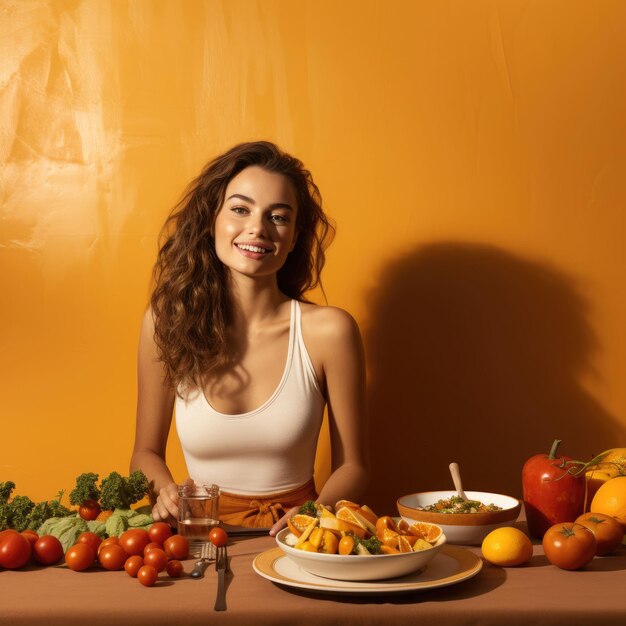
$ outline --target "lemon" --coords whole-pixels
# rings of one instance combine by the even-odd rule
[[[492,564],[504,567],[509,567],[521,565],[529,561],[533,553],[533,547],[531,542],[527,535],[518,529],[511,527],[501,527],[490,532],[483,541],[482,546],[482,553],[484,558]]]

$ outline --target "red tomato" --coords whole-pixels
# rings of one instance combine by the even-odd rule
[[[119,544],[129,556],[136,555],[143,556],[144,549],[150,542],[150,538],[148,532],[143,529],[129,529],[123,533],[119,538]]]
[[[95,520],[100,513],[101,512],[101,508],[97,501],[91,499],[87,499],[80,505],[79,510],[79,516],[83,519],[89,521]]]
[[[188,540],[180,535],[173,535],[164,541],[164,549],[168,557],[174,559],[183,560],[187,558],[189,554],[189,544]]]
[[[95,553],[90,545],[83,543],[77,543],[68,549],[65,555],[65,562],[69,568],[75,571],[84,571],[92,565],[95,559]]]
[[[138,571],[144,564],[142,557],[135,555],[128,558],[124,564],[124,568],[127,574],[132,577],[137,577]]]
[[[529,531],[532,537],[541,538],[552,525],[564,522],[573,522],[583,511],[585,488],[585,481],[584,476],[577,478],[567,473],[567,468],[564,464],[570,457],[556,455],[560,440],[555,440],[548,455],[542,454],[536,455],[527,460],[523,467],[522,475],[523,496]]]
[[[102,540],[98,535],[92,532],[86,531],[80,534],[77,539],[76,543],[86,543],[91,546],[94,551],[97,552]]]
[[[144,559],[144,563],[147,565],[152,565],[159,572],[163,571],[166,566],[168,561],[168,557],[166,553],[161,549],[156,548],[151,550],[145,554]]]
[[[9,569],[17,569],[27,564],[31,556],[32,550],[30,542],[25,536],[12,529],[8,529],[0,533],[0,566]]]
[[[215,545],[219,547],[226,545],[228,540],[228,536],[226,532],[222,528],[215,526],[210,532],[209,536],[209,540]]]
[[[33,547],[33,554],[36,561],[41,564],[46,565],[52,565],[57,563],[64,557],[63,548],[61,542],[55,537],[51,535],[44,535],[37,540]]]
[[[585,526],[574,523],[561,523],[549,527],[542,540],[544,552],[549,561],[562,569],[575,570],[583,567],[594,558],[596,550],[596,541],[592,532]]]
[[[102,549],[99,554],[98,557],[100,563],[106,570],[120,570],[124,568],[125,563],[129,556],[120,545],[112,544]]]
[[[146,555],[150,550],[155,549],[159,549],[163,550],[163,545],[156,542],[149,542],[144,549],[144,555]]]
[[[183,572],[183,566],[181,562],[174,559],[167,562],[166,571],[169,576],[175,578],[180,577]]]
[[[167,523],[163,522],[156,522],[150,526],[148,531],[151,541],[163,545],[166,539],[173,535],[172,531],[170,527]]]
[[[32,548],[39,537],[39,536],[35,531],[31,530],[25,530],[20,533],[21,534],[30,542],[31,548]]]
[[[621,546],[624,535],[623,529],[620,523],[613,517],[599,513],[594,513],[588,512],[576,519],[576,523],[581,524],[591,530],[595,537],[596,541],[596,555],[601,556],[611,553]]]
[[[119,538],[114,536],[103,540],[99,545],[97,549],[98,555],[101,551],[101,550],[110,545],[119,545]]]
[[[153,586],[157,580],[158,574],[157,570],[153,566],[147,565],[143,565],[138,571],[137,577],[140,583],[145,586]]]

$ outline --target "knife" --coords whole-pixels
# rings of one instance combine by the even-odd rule
[[[218,583],[217,594],[214,609],[216,611],[226,611],[225,590],[225,573],[228,568],[228,558],[226,545],[217,549],[216,567],[218,578]]]

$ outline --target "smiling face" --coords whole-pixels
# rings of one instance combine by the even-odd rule
[[[233,272],[250,276],[268,276],[276,273],[285,262],[296,241],[297,200],[293,184],[284,176],[256,166],[249,166],[232,178],[226,188],[224,200],[215,220],[215,242],[217,257]]]

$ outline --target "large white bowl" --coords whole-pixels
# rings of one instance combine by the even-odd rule
[[[506,495],[474,491],[465,491],[468,499],[477,500],[487,505],[494,504],[502,508],[502,510],[482,513],[459,513],[451,514],[423,511],[416,508],[431,505],[442,499],[446,499],[458,494],[454,491],[433,491],[410,494],[397,499],[397,507],[400,515],[410,523],[417,521],[434,523],[441,526],[448,542],[452,544],[479,545],[490,531],[503,526],[513,526],[520,513],[521,505],[517,499]]]
[[[368,555],[350,555],[328,554],[309,552],[294,548],[285,543],[284,538],[290,531],[286,527],[276,535],[276,542],[285,554],[302,569],[310,573],[329,579],[353,581],[364,581],[394,578],[404,576],[425,568],[428,562],[442,549],[446,542],[446,538],[443,534],[436,544],[430,548],[421,551],[396,554]]]

